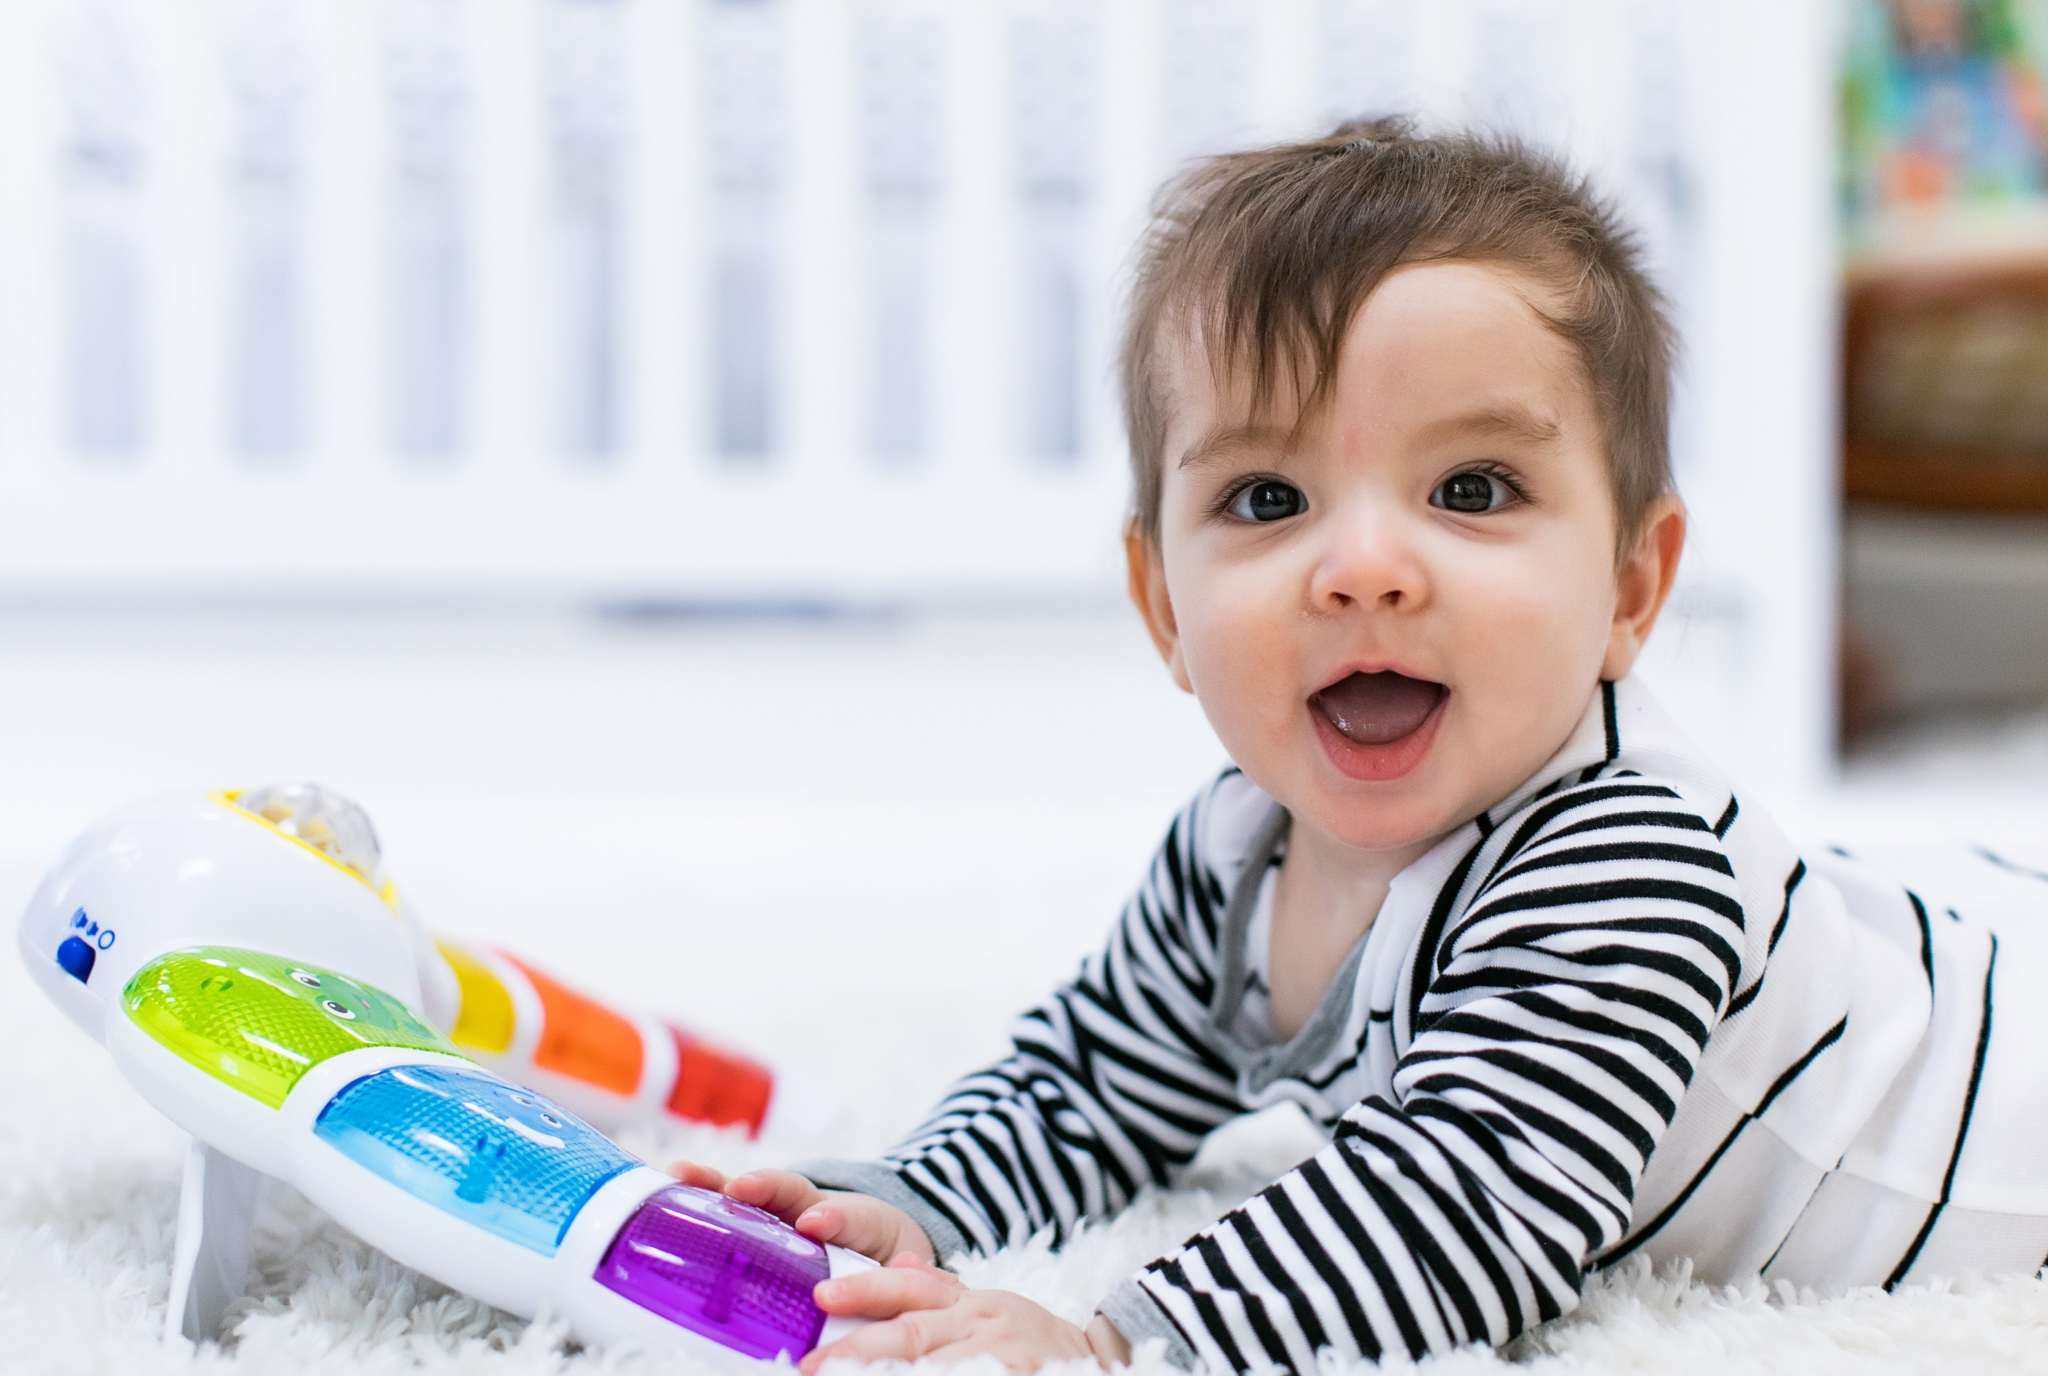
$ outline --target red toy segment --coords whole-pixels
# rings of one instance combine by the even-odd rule
[[[533,1057],[536,1067],[588,1083],[624,1096],[632,1096],[639,1084],[644,1069],[644,1050],[638,1028],[629,1019],[572,990],[506,952],[498,953],[528,980],[542,1004],[543,1024]]]
[[[740,1122],[751,1135],[758,1135],[773,1089],[773,1076],[765,1066],[690,1035],[671,1025],[678,1065],[676,1081],[667,1103],[668,1110],[679,1117],[721,1125]]]

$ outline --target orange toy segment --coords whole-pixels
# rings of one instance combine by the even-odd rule
[[[565,986],[509,954],[499,953],[531,982],[542,1006],[543,1023],[533,1059],[536,1067],[624,1095],[633,1095],[643,1073],[644,1051],[638,1029],[629,1019]]]
[[[458,986],[459,1001],[455,1022],[449,1036],[455,1044],[494,1054],[503,1054],[512,1046],[516,1017],[511,995],[500,979],[468,950],[437,938],[435,946],[452,971]]]
[[[678,1117],[718,1125],[737,1123],[744,1125],[752,1136],[758,1134],[772,1094],[773,1076],[765,1066],[694,1037],[671,1025],[678,1061],[677,1078],[666,1107]]]

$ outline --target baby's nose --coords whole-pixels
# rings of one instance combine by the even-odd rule
[[[1318,550],[1309,575],[1308,595],[1311,606],[1319,610],[1341,610],[1357,604],[1379,605],[1392,609],[1416,603],[1425,589],[1425,573],[1411,543],[1388,523],[1354,522],[1333,530],[1327,542]]]

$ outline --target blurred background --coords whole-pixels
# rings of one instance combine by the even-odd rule
[[[1640,669],[1695,736],[1796,836],[1866,846],[1936,838],[2048,850],[2048,0],[1455,0],[206,0],[9,0],[0,23],[0,893],[21,901],[62,842],[99,811],[149,791],[317,777],[369,806],[399,876],[431,922],[513,944],[569,976],[877,1088],[889,1067],[874,1037],[924,1038],[946,1018],[979,1044],[1101,936],[1177,806],[1224,758],[1193,700],[1175,692],[1123,597],[1118,530],[1128,480],[1110,365],[1128,259],[1154,186],[1187,158],[1389,110],[1515,129],[1566,152],[1636,223],[1686,339],[1672,441],[1692,528],[1679,584]],[[849,1004],[872,1024],[861,1045],[819,1045],[787,1012]]]

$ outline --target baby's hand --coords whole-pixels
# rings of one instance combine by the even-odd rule
[[[993,1355],[1009,1370],[1027,1374],[1051,1363],[1093,1358],[1099,1366],[1112,1369],[1129,1364],[1130,1346],[1107,1318],[1098,1315],[1085,1332],[1022,1296],[998,1290],[970,1290],[957,1278],[905,1254],[892,1259],[886,1267],[819,1283],[812,1292],[819,1307],[836,1316],[860,1316],[876,1321],[807,1354],[799,1364],[799,1376],[816,1376],[824,1366],[841,1362],[915,1361],[928,1356],[946,1364],[981,1355]]]
[[[908,1251],[929,1265],[936,1262],[935,1249],[920,1225],[901,1209],[870,1196],[848,1191],[820,1190],[806,1177],[784,1170],[756,1170],[729,1179],[712,1167],[686,1160],[670,1164],[668,1172],[685,1184],[724,1191],[728,1196],[771,1213],[816,1242],[833,1244],[864,1254],[881,1263]]]

